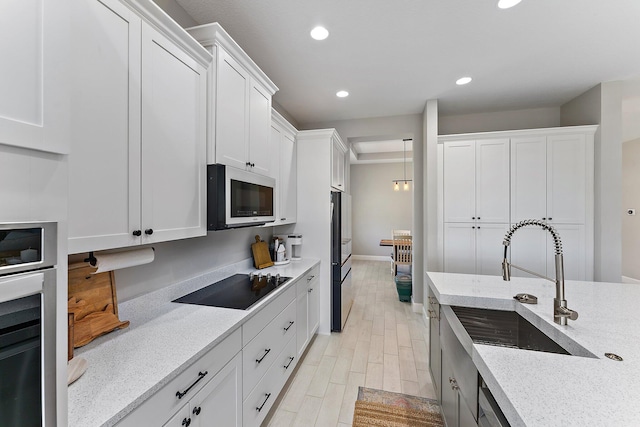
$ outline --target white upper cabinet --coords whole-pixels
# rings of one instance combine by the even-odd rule
[[[70,35],[69,30],[69,15],[72,9],[68,0],[55,1],[35,0],[3,0],[0,9],[0,50],[2,57],[0,64],[0,144],[16,146],[50,152],[65,154],[69,152],[69,52]]]
[[[206,235],[206,68],[146,23],[143,27],[142,72],[142,218],[143,242],[150,243]]]
[[[512,177],[511,202],[514,223],[526,219],[540,219],[554,223],[575,224],[583,224],[586,220],[586,213],[594,208],[589,206],[593,190],[593,134],[576,132],[547,135],[540,135],[512,138]]]
[[[470,222],[477,221],[487,223],[509,223],[509,138],[500,139],[490,139],[455,141],[445,141],[444,146],[444,216],[445,222]]]
[[[331,185],[333,189],[341,191],[346,191],[345,182],[345,160],[347,148],[337,134],[332,139],[332,153],[331,160],[332,180]]]
[[[210,76],[209,92],[210,126],[212,130],[208,143],[208,164],[219,163],[268,176],[275,176],[275,172],[271,170],[271,157],[274,153],[271,143],[271,112],[272,96],[278,89],[233,39],[226,32],[217,22],[187,29],[189,33],[213,54],[215,65]]]
[[[147,23],[147,18],[161,28],[156,18],[163,19],[159,9],[152,2],[144,3],[144,12],[155,11],[159,16],[147,16],[130,8],[138,3],[126,3],[116,0],[87,0],[74,7],[71,16],[73,34],[71,110],[72,130],[69,160],[69,252],[74,253],[122,247],[197,236],[206,234],[206,73],[211,57],[199,44],[185,37],[185,41],[170,39]],[[178,26],[173,21],[164,24]]]
[[[272,166],[276,180],[276,221],[272,225],[279,225],[295,223],[297,215],[297,155],[295,138],[298,131],[290,124],[278,113],[272,109],[271,138],[272,149],[279,154],[276,156],[271,156],[272,160]]]
[[[215,152],[215,158],[210,159],[210,163],[220,163],[235,167],[245,169],[249,158],[248,147],[248,126],[247,103],[249,91],[250,78],[247,71],[223,49],[217,49],[217,80],[225,83],[216,86],[215,99],[216,106],[215,131],[216,150],[211,152]]]

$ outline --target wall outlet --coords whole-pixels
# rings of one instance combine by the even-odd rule
[[[631,216],[635,216],[636,214],[636,210],[634,209],[627,209],[627,215]]]

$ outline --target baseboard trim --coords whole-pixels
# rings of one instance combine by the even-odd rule
[[[386,261],[391,262],[391,257],[389,256],[384,256],[364,255],[352,255],[352,259],[354,260],[375,261]]]
[[[636,279],[626,276],[622,276],[622,283],[629,284],[640,284],[640,280]]]
[[[413,302],[413,297],[412,299],[412,311],[415,313],[424,313],[423,303],[419,303]]]

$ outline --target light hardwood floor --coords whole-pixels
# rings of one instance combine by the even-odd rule
[[[329,335],[317,335],[264,424],[270,426],[316,426],[331,427],[352,425],[354,407],[359,386],[367,387],[433,398],[435,394],[428,370],[428,329],[425,325],[420,314],[412,312],[410,303],[399,301],[388,262],[378,261],[354,261],[352,269],[355,300],[344,331]]]

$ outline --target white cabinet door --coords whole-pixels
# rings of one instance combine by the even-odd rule
[[[476,274],[476,233],[475,224],[471,223],[445,223],[444,228],[444,271],[448,273],[457,273]]]
[[[10,145],[63,154],[69,153],[69,112],[67,105],[69,98],[69,44],[71,40],[69,29],[70,2],[66,0],[56,2],[41,0],[3,0],[0,6],[0,51],[3,57],[0,66],[0,144]]]
[[[476,173],[475,168],[476,164],[475,159],[475,141],[458,141],[444,143],[444,222],[469,222],[474,220],[476,216],[475,211],[475,185]]]
[[[279,185],[279,202],[280,210],[278,217],[282,222],[291,223],[296,222],[297,212],[297,175],[296,152],[295,137],[287,132],[283,132],[279,146],[279,176],[280,180]]]
[[[242,169],[246,169],[249,157],[248,149],[249,121],[247,105],[249,101],[249,84],[250,76],[242,66],[222,48],[218,47],[218,58],[216,78],[216,113],[215,128],[216,136],[215,140],[216,162]]]
[[[509,228],[509,224],[478,224],[475,229],[476,233],[476,274],[500,276],[502,274],[501,267],[504,251],[504,247],[502,244],[504,236]]]
[[[475,181],[475,207],[475,217],[479,222],[488,223],[509,223],[509,212],[510,177],[509,170],[510,159],[509,138],[478,140],[475,144]],[[464,165],[454,165],[455,169]],[[469,160],[461,158],[463,162]],[[464,197],[465,193],[459,196]]]
[[[117,0],[89,0],[78,3],[72,10],[71,78],[72,82],[71,101],[71,152],[68,159],[69,173],[69,204],[68,217],[69,253],[76,253],[137,244],[141,241],[132,232],[140,229],[140,172],[140,105],[141,19]]]
[[[344,191],[345,189],[344,181],[345,155],[337,141],[333,141],[332,148],[331,166],[332,170],[332,187],[337,190]]]
[[[309,341],[308,326],[308,300],[309,302],[307,287],[303,286],[304,290],[297,296],[297,300],[296,317],[297,327],[296,331],[297,335],[296,339],[297,341],[297,354],[299,358],[304,351]],[[297,285],[304,285],[304,283],[300,283]]]
[[[165,427],[184,427],[188,424],[191,425],[190,416],[190,408],[189,404],[185,404],[173,417],[162,426]]]
[[[190,416],[193,427],[224,426],[242,426],[242,369],[241,354],[239,353],[190,400]]]
[[[205,171],[206,162],[206,69],[145,22],[143,26],[142,68],[142,218],[143,242],[148,243],[206,235]]]
[[[309,283],[308,288],[308,339],[311,339],[318,329],[319,325],[320,294],[319,281],[319,277],[315,276]]]
[[[584,224],[586,219],[586,184],[587,150],[584,134],[568,134],[570,135],[552,136],[547,137],[547,218],[555,224],[561,223],[568,224]]]
[[[271,158],[277,154],[278,146],[271,143],[270,135],[271,113],[271,97],[267,90],[260,85],[254,79],[250,79],[251,84],[249,94],[249,141],[248,160],[251,164],[250,171],[267,176],[271,176]]]
[[[515,223],[525,219],[542,219],[547,217],[546,210],[547,199],[546,136],[533,136],[531,137],[516,137],[511,139],[511,222]]]

